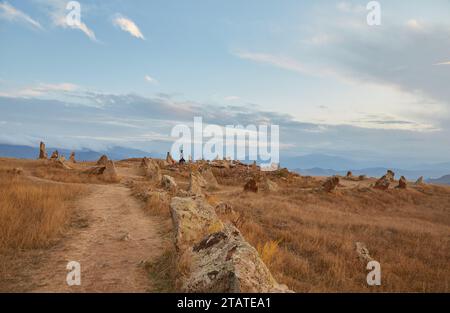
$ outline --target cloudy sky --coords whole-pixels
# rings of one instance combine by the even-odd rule
[[[173,141],[169,133],[175,124],[192,122],[194,116],[202,116],[206,123],[225,125],[272,123],[280,126],[281,156],[323,153],[357,159],[370,159],[382,166],[406,162],[450,162],[450,2],[446,0],[422,1],[400,0],[381,1],[381,26],[367,25],[367,1],[229,0],[225,1],[135,0],[81,1],[81,24],[69,26],[66,21],[68,0],[0,1],[0,143],[35,145],[42,139],[52,146],[100,149],[117,145],[151,151],[166,149]]]

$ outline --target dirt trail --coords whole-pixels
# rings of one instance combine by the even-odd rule
[[[147,275],[143,265],[143,261],[150,261],[159,256],[164,249],[164,241],[161,234],[159,221],[143,212],[140,202],[131,195],[129,189],[121,185],[88,185],[91,190],[88,196],[80,200],[77,204],[76,211],[79,216],[78,228],[72,229],[60,243],[45,252],[45,256],[37,268],[31,269],[30,280],[27,285],[29,291],[42,292],[146,292],[153,290],[151,279]],[[69,272],[66,268],[68,261],[78,261],[81,266],[81,286],[67,286],[66,277]]]

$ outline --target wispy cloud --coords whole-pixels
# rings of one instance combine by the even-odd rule
[[[40,23],[35,20],[25,13],[15,8],[7,2],[1,2],[0,5],[0,18],[2,18],[11,21],[15,21],[25,23],[32,26],[33,28],[42,30],[43,28]]]
[[[16,90],[5,92],[0,92],[0,96],[11,97],[30,98],[43,96],[52,93],[66,93],[75,91],[79,89],[79,86],[71,83],[58,83],[54,84],[44,83],[40,83],[34,86],[31,86]]]
[[[450,65],[450,61],[446,62],[444,62],[433,64],[436,65]]]
[[[122,30],[129,33],[130,34],[134,37],[144,40],[145,40],[145,38],[137,25],[130,19],[123,16],[119,14],[118,14],[114,17],[113,22],[113,24],[117,26]]]
[[[145,75],[144,78],[145,81],[152,84],[158,84],[158,81],[154,78],[148,75]]]
[[[230,101],[237,101],[241,99],[239,96],[227,96],[223,98],[225,99],[223,100]]]
[[[263,53],[257,53],[238,51],[233,53],[234,55],[242,59],[254,61],[255,62],[267,64],[284,69],[302,73],[308,72],[304,66],[294,59],[287,57]]]
[[[98,42],[94,31],[90,28],[83,21],[83,15],[80,22],[81,23],[76,23],[69,25],[67,22],[66,17],[69,12],[66,8],[68,2],[64,0],[36,0],[37,2],[46,7],[47,13],[50,17],[54,25],[66,29],[74,29],[82,31],[89,39],[95,42]]]

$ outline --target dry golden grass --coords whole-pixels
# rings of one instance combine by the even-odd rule
[[[0,251],[8,249],[16,249],[39,248],[46,247],[61,234],[68,222],[71,214],[70,201],[82,194],[84,187],[77,185],[62,185],[50,183],[35,182],[21,176],[8,174],[4,171],[0,171]]]
[[[385,292],[450,292],[450,188],[431,186],[401,190],[378,191],[367,188],[357,188],[345,189],[330,194],[285,184],[279,193],[262,194],[246,193],[239,190],[226,193],[217,193],[221,200],[230,203],[236,212],[246,217],[239,228],[247,240],[258,249],[261,256],[279,282],[284,283],[297,292],[368,292],[372,291]],[[382,285],[378,287],[368,287],[366,283],[367,271],[364,264],[357,258],[355,247],[357,240],[366,243],[372,257],[381,263],[382,277]],[[231,221],[236,216],[229,216]]]

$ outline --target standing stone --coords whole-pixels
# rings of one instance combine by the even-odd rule
[[[423,179],[424,179],[422,175],[421,177],[419,177],[415,183],[415,185],[423,185],[424,183]]]
[[[407,181],[405,177],[403,176],[402,175],[399,181],[399,185],[395,188],[402,189],[406,189],[407,187]]]
[[[51,160],[55,160],[59,159],[59,154],[58,150],[56,150],[52,153],[51,158]]]
[[[59,159],[61,162],[65,162],[65,160],[66,160],[64,155],[61,155]]]
[[[346,177],[349,178],[353,177],[353,175],[352,171],[348,171]]]
[[[47,159],[48,157],[45,146],[45,143],[44,142],[40,142],[40,148],[39,159]]]
[[[75,163],[76,163],[75,157],[75,153],[73,150],[70,155],[70,162]]]
[[[195,195],[201,195],[203,194],[203,190],[207,187],[207,182],[203,176],[198,172],[191,171],[190,176],[190,181],[189,188],[188,190],[190,194]]]
[[[167,151],[166,162],[170,165],[176,164],[175,160],[172,157],[169,151],[168,153]]]
[[[255,178],[250,178],[244,186],[244,191],[257,193],[258,191],[258,185]]]
[[[391,170],[387,170],[387,172],[385,176],[387,176],[385,177],[391,181],[389,182],[393,182],[394,181],[395,173]]]
[[[167,175],[163,175],[161,182],[161,186],[165,189],[172,192],[176,192],[178,189],[178,187],[173,177]]]
[[[104,166],[106,165],[108,161],[108,157],[106,155],[102,155],[98,160],[96,164],[98,165],[102,165]]]
[[[336,176],[334,176],[329,178],[323,183],[322,187],[326,192],[330,192],[336,189],[339,184],[339,178]]]
[[[390,176],[386,175],[385,175],[382,177],[375,183],[374,188],[380,190],[386,190],[389,188],[391,181]]]
[[[201,173],[204,179],[206,180],[207,184],[207,189],[210,190],[218,189],[219,187],[219,185],[216,178],[213,173],[210,167],[209,167],[204,170]]]
[[[114,163],[112,160],[108,160],[103,171],[103,178],[105,181],[114,182],[118,181],[119,178],[118,177],[115,167]]]

